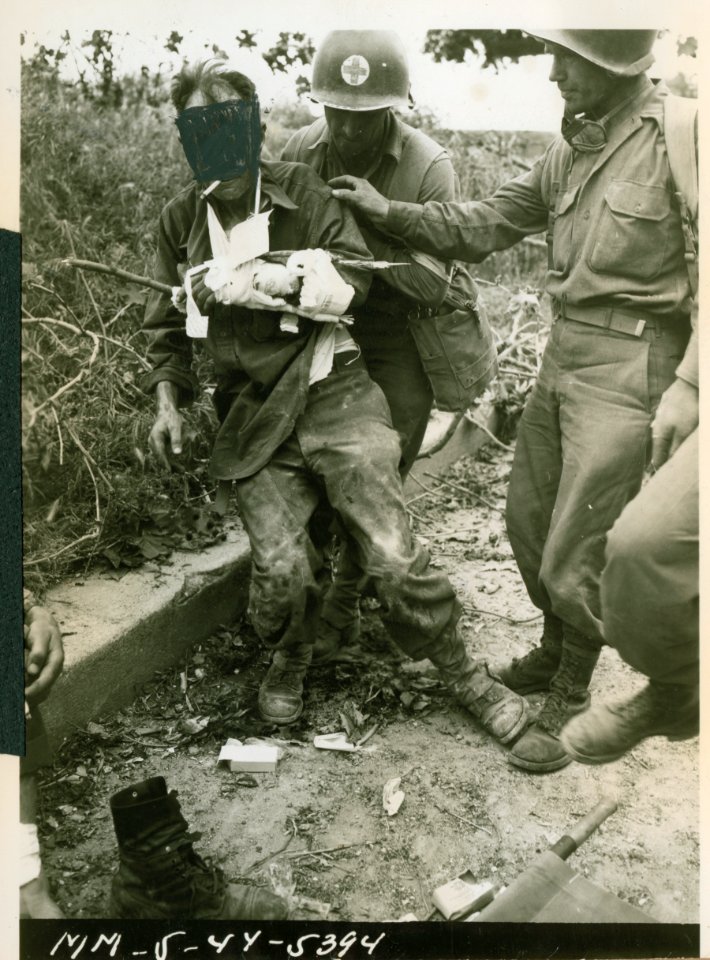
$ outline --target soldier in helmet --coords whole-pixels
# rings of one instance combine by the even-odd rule
[[[307,163],[325,180],[345,173],[363,177],[388,198],[423,203],[429,200],[448,201],[458,196],[456,175],[447,152],[422,132],[407,125],[393,111],[409,107],[409,71],[402,42],[394,32],[378,30],[336,30],[327,35],[317,50],[313,65],[312,98],[324,105],[325,117],[296,132],[284,148],[282,159]],[[421,446],[432,405],[432,391],[407,324],[410,315],[434,310],[441,304],[449,285],[449,265],[436,257],[412,251],[372,225],[360,223],[363,238],[376,259],[400,264],[375,275],[366,302],[353,311],[356,321],[352,331],[370,375],[386,395],[394,427],[402,439],[401,475],[406,476]],[[361,575],[350,548],[342,548],[338,572],[325,600],[313,661],[325,660],[334,655],[343,643],[354,642],[359,631],[358,584]]]
[[[363,180],[343,177],[332,182],[335,195],[352,203],[376,225],[417,248],[476,262],[530,234],[547,230],[549,263],[546,285],[552,300],[554,321],[538,378],[520,422],[507,505],[507,528],[515,556],[531,599],[545,613],[541,645],[500,672],[507,685],[520,692],[548,691],[540,715],[512,750],[509,761],[525,770],[545,772],[563,767],[571,760],[557,736],[567,720],[588,706],[587,688],[603,642],[599,587],[607,534],[628,501],[639,491],[648,459],[653,422],[652,458],[661,462],[698,424],[697,340],[689,335],[693,296],[685,257],[687,226],[673,187],[663,130],[665,88],[647,79],[656,31],[576,30],[537,34],[552,57],[551,81],[557,84],[565,103],[562,132],[529,172],[503,185],[491,198],[479,202],[418,205],[388,201]],[[683,730],[697,729],[697,700],[691,687],[673,686],[664,692],[670,711],[683,714]]]

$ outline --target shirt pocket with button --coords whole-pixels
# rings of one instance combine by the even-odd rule
[[[550,227],[552,238],[552,267],[555,271],[568,272],[573,253],[572,241],[576,204],[580,185],[578,183],[565,189],[559,189],[556,197],[555,208],[552,214]]]
[[[592,233],[593,241],[588,262],[591,269],[595,272],[638,279],[650,279],[658,274],[666,256],[669,234],[670,196],[663,186],[628,180],[612,180],[607,188],[600,217]]]

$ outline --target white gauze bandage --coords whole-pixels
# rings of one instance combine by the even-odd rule
[[[340,316],[346,311],[354,295],[354,288],[344,281],[334,266],[328,253],[320,248],[294,251],[289,258],[286,265],[289,270],[303,277],[300,298],[300,307],[314,313]]]

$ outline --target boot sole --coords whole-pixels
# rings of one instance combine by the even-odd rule
[[[685,734],[665,734],[661,733],[651,734],[643,738],[625,749],[611,753],[603,754],[589,755],[583,754],[565,743],[563,743],[565,750],[571,758],[580,763],[590,765],[599,765],[617,761],[633,750],[647,739],[656,736],[664,736],[669,742],[677,742],[692,739],[698,735],[698,732]]]
[[[509,755],[508,761],[511,765],[529,772],[543,773],[552,772],[564,768],[572,762],[573,757],[568,754],[556,760],[538,763]]]

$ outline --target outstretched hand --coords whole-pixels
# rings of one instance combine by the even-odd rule
[[[382,221],[386,219],[389,208],[389,201],[374,188],[367,180],[349,175],[343,175],[329,180],[333,196],[353,206],[370,219],[376,221]]]

